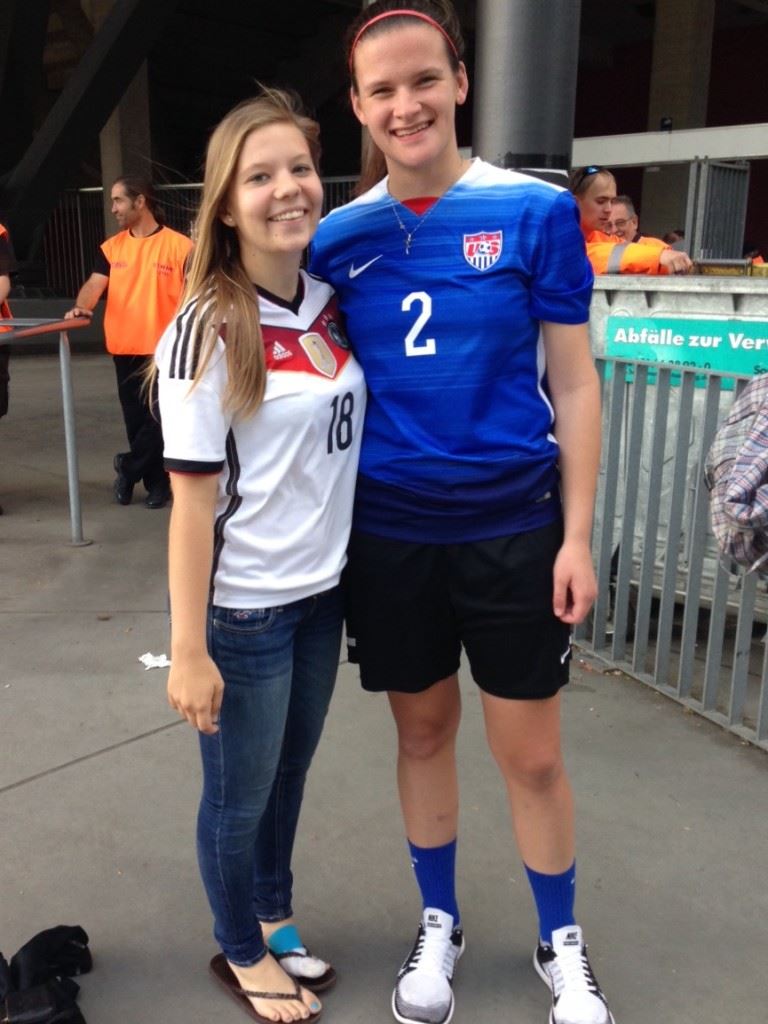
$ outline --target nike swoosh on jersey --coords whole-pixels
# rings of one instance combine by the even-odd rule
[[[380,254],[361,266],[356,268],[354,263],[350,265],[349,272],[349,278],[353,279],[360,275],[374,263],[380,259],[381,259],[383,254]]]

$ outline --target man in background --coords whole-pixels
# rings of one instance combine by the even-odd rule
[[[185,261],[192,247],[191,239],[166,227],[151,183],[145,179],[126,175],[117,179],[111,190],[112,212],[121,230],[102,244],[95,260],[93,272],[78,293],[75,304],[65,317],[90,316],[96,304],[107,289],[104,327],[107,350],[113,355],[119,396],[130,450],[115,454],[113,463],[116,474],[114,492],[116,501],[124,506],[131,503],[135,486],[141,479],[146,489],[145,506],[154,509],[163,508],[170,498],[170,482],[163,466],[163,440],[156,403],[149,401],[142,388],[145,368],[163,331],[175,313],[183,287]]]
[[[664,247],[667,243],[661,239],[650,236],[641,235],[639,228],[639,219],[632,199],[626,195],[619,195],[612,201],[610,218],[606,227],[606,232],[617,237],[623,242],[654,245]]]
[[[587,255],[595,274],[642,274],[647,275],[688,274],[693,266],[687,254],[674,251],[659,240],[651,240],[649,245],[621,239],[609,231],[614,203],[617,199],[616,179],[609,169],[596,165],[589,165],[571,170],[568,186],[578,205],[581,229],[585,239]]]

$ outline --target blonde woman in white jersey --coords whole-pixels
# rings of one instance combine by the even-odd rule
[[[363,378],[343,336],[333,289],[300,270],[300,260],[319,220],[323,190],[318,175],[318,129],[283,92],[269,90],[229,113],[210,138],[196,243],[181,311],[162,337],[156,357],[167,469],[171,475],[174,498],[169,541],[169,572],[172,618],[172,663],[168,686],[169,703],[199,731],[204,781],[198,820],[198,858],[221,952],[210,961],[214,977],[254,1021],[316,1020],[322,1009],[315,993],[333,985],[336,972],[304,947],[293,919],[291,860],[304,783],[331,698],[339,656],[342,614],[338,583],[345,560],[365,398]]]

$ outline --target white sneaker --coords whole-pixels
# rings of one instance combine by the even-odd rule
[[[395,1019],[402,1024],[448,1024],[455,1010],[452,983],[456,964],[464,950],[465,944],[462,928],[453,927],[453,916],[433,907],[424,910],[414,946],[400,969],[392,998],[392,1009]]]
[[[587,946],[583,943],[581,927],[573,925],[560,928],[552,933],[552,945],[540,943],[534,953],[533,965],[540,977],[550,986],[552,994],[552,1006],[548,1024],[616,1024],[587,958]]]

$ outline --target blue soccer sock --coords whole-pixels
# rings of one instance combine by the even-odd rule
[[[539,918],[540,939],[545,943],[551,944],[553,931],[565,926],[575,924],[574,910],[575,894],[575,876],[576,870],[575,863],[563,874],[543,874],[535,871],[526,865],[526,870],[533,893]]]
[[[455,879],[456,839],[442,846],[426,848],[419,847],[408,841],[412,865],[421,894],[424,908],[431,907],[452,915],[454,926],[459,924],[459,912],[456,900]]]

